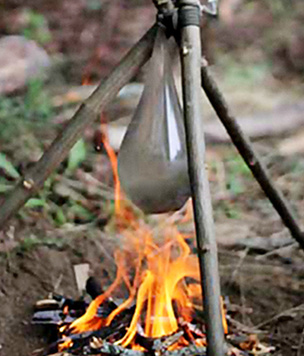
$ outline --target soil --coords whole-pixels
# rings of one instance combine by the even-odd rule
[[[31,355],[34,350],[40,347],[46,346],[49,341],[46,330],[33,326],[31,320],[34,304],[39,300],[45,298],[52,292],[75,298],[79,298],[72,265],[85,262],[90,263],[93,275],[97,276],[105,286],[110,282],[111,271],[114,267],[114,263],[109,263],[106,259],[110,259],[107,245],[111,245],[113,250],[113,243],[99,233],[94,239],[89,237],[90,233],[83,233],[71,232],[66,235],[79,235],[75,238],[62,238],[60,235],[55,238],[63,242],[64,248],[41,246],[28,250],[20,248],[12,254],[7,256],[1,255],[0,270],[1,279],[0,290],[1,309],[0,314],[1,331],[0,335],[0,355]]]

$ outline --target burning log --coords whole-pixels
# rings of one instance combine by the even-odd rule
[[[89,277],[87,280],[86,285],[86,289],[87,293],[91,296],[92,299],[95,299],[98,295],[102,294],[102,289],[100,283],[93,277]]]
[[[65,322],[70,323],[75,320],[75,318],[67,317],[69,318],[64,318],[64,316],[61,310],[49,310],[47,311],[37,311],[34,315],[32,319],[32,321],[35,325],[35,323],[40,324],[47,324],[60,325]]]
[[[32,324],[45,324],[56,325],[60,326],[64,324],[69,324],[82,315],[86,310],[88,305],[85,301],[81,300],[73,301],[75,300],[58,295],[53,295],[53,298],[42,300],[37,302],[35,306],[35,311],[32,320]]]

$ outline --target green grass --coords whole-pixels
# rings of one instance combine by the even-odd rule
[[[53,247],[59,249],[61,249],[68,243],[61,238],[44,238],[33,236],[30,237],[25,237],[18,245],[15,249],[15,252],[23,253],[28,252],[40,246],[46,246]]]

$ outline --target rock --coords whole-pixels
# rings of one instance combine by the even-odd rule
[[[49,57],[45,50],[40,47],[33,41],[20,36],[6,36],[0,39],[0,94],[10,94],[25,87],[31,79],[39,78],[44,79],[46,74],[46,70],[50,67],[51,62]]]

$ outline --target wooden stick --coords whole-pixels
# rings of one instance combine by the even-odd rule
[[[267,197],[270,201],[285,225],[289,230],[293,238],[298,242],[302,249],[304,249],[304,234],[297,222],[295,217],[292,211],[288,205],[281,192],[275,186],[266,168],[258,155],[255,151],[249,139],[231,114],[228,106],[222,94],[218,88],[216,83],[208,71],[206,66],[202,65],[201,72],[202,86],[210,102],[219,118],[230,136],[233,143],[236,147]]]
[[[26,173],[24,177],[7,196],[4,201],[0,206],[0,229],[2,229],[11,216],[17,212],[25,203],[31,197],[40,189],[42,188],[45,181],[49,176],[59,165],[65,158],[72,147],[82,135],[86,127],[90,125],[95,119],[99,117],[104,108],[113,100],[119,91],[138,71],[149,58],[151,54],[156,33],[157,25],[154,25],[130,51],[113,71],[108,78],[103,81],[94,92],[80,107],[63,131],[57,137],[38,162]]]
[[[205,169],[205,146],[203,130],[203,125],[201,109],[201,83],[200,72],[201,50],[199,19],[200,18],[199,1],[193,0],[181,0],[178,2],[179,8],[179,23],[181,35],[181,41],[180,45],[181,51],[183,101],[189,173],[193,202],[198,254],[200,269],[202,288],[204,309],[206,317],[207,341],[207,356],[223,356],[225,352],[225,347],[221,308],[220,301],[220,288],[218,267],[217,250],[214,231],[214,226],[209,185],[207,175]]]

